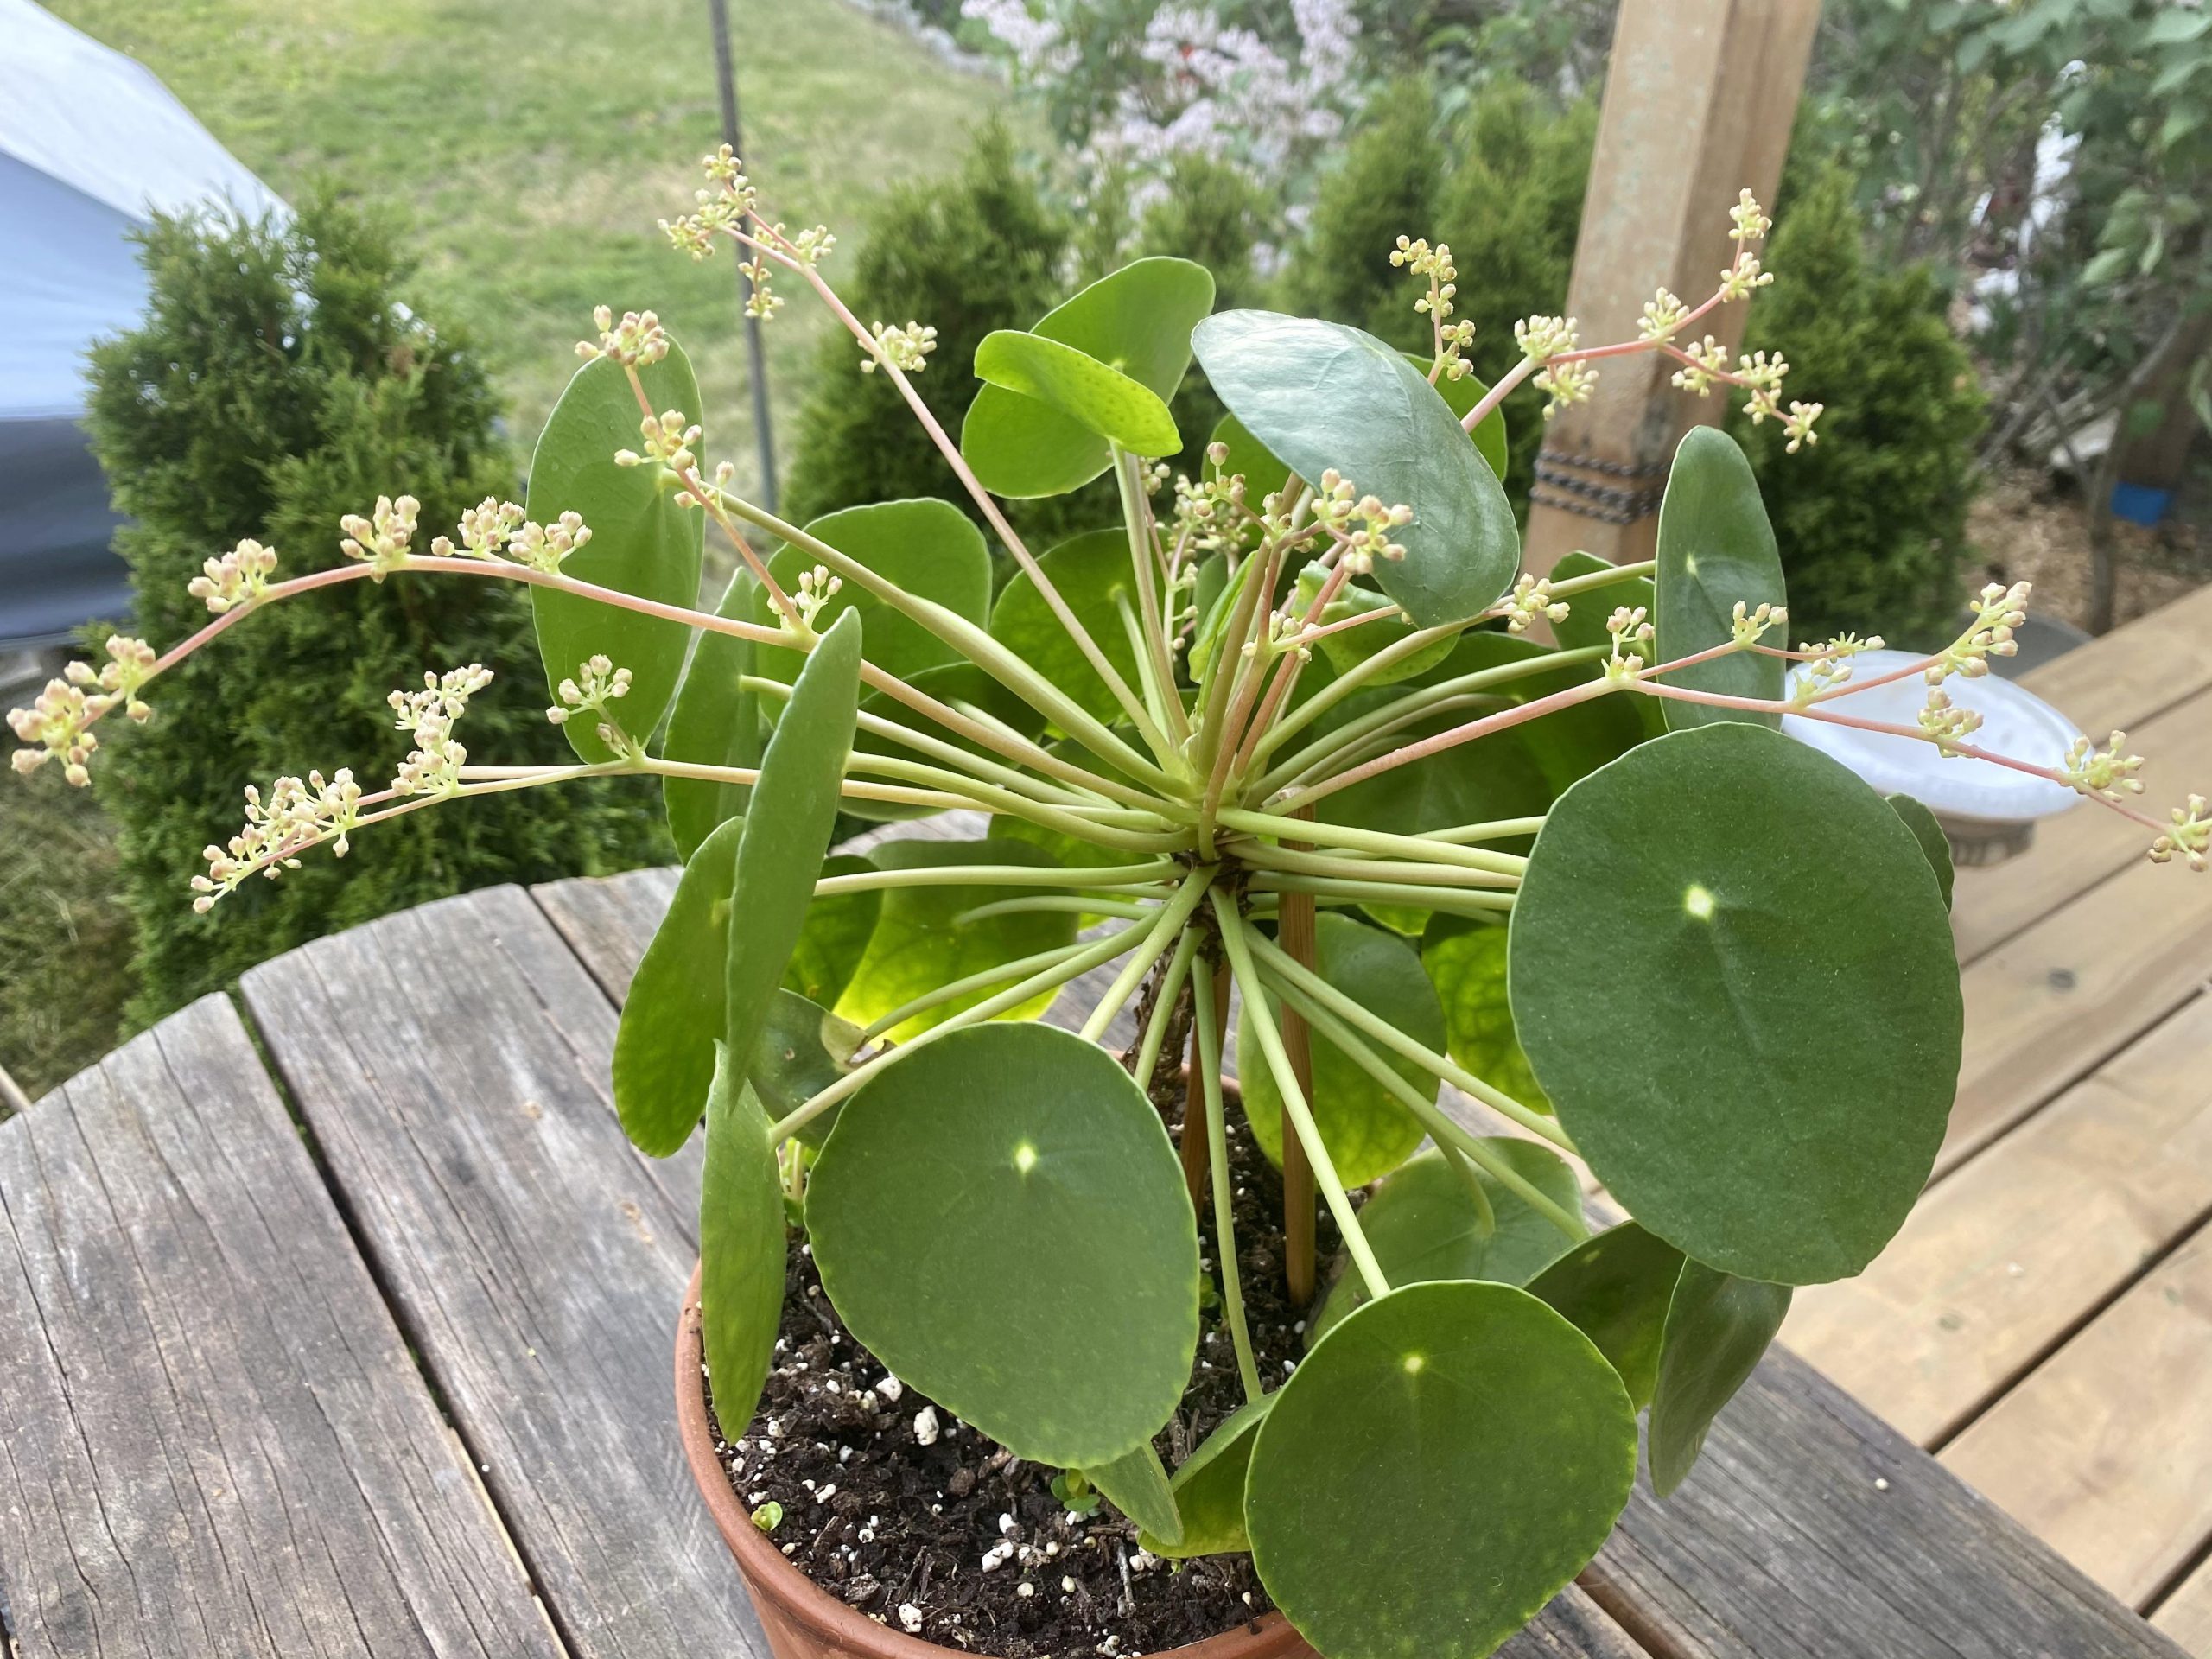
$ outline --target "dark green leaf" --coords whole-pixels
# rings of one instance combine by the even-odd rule
[[[1684,1263],[1669,1309],[1649,1424],[1648,1454],[1653,1490],[1663,1498],[1678,1487],[1694,1464],[1713,1420],[1752,1373],[1787,1314],[1792,1294],[1789,1287],[1741,1279],[1691,1260]]]
[[[733,1065],[748,1071],[773,995],[795,954],[836,817],[842,774],[855,729],[862,647],[861,619],[849,612],[824,633],[809,656],[765,754],[738,849],[725,978],[726,1037]]]
[[[768,1139],[768,1123],[750,1090],[733,1077],[723,1046],[716,1041],[714,1051],[699,1223],[702,1341],[716,1408],[728,1435],[741,1437],[750,1421],[772,1362],[784,1296],[785,1257],[785,1214],[775,1152]]]
[[[1430,1150],[1411,1160],[1386,1179],[1360,1212],[1361,1227],[1392,1286],[1443,1280],[1483,1280],[1521,1287],[1575,1243],[1495,1178],[1477,1170],[1458,1167],[1440,1151]],[[1497,1138],[1487,1144],[1521,1175],[1570,1214],[1580,1214],[1581,1197],[1575,1174],[1557,1155],[1533,1140]],[[1367,1298],[1357,1272],[1342,1273],[1313,1323],[1308,1343],[1317,1342]],[[1479,1208],[1466,1183],[1478,1182],[1488,1205]]]
[[[612,1058],[612,1087],[618,1114],[632,1142],[652,1156],[667,1157],[682,1148],[704,1109],[726,1025],[721,967],[726,957],[728,916],[744,819],[732,817],[716,827],[687,863],[667,910],[640,960],[622,1008]]]
[[[709,632],[702,633],[676,698],[662,753],[670,760],[749,769],[757,767],[766,746],[758,696],[741,689],[740,678],[753,672],[753,645],[748,640]],[[716,825],[742,814],[751,790],[745,785],[668,777],[663,780],[664,807],[680,855],[688,860]],[[726,620],[754,620],[756,579],[741,566],[715,613]]]
[[[1110,1462],[1084,1471],[1088,1478],[1147,1535],[1155,1536],[1173,1546],[1180,1544],[1184,1530],[1173,1491],[1156,1452],[1147,1441]]]
[[[1478,451],[1495,475],[1503,480],[1509,466],[1509,439],[1503,404],[1492,410],[1470,435]],[[1436,382],[1437,388],[1455,419],[1463,419],[1487,393],[1490,386],[1478,378],[1470,374],[1457,380],[1445,378]],[[1428,364],[1416,358],[1408,359],[1425,378]]]
[[[826,1292],[855,1337],[901,1377],[1023,1459],[1092,1471],[1144,1446],[1176,1408],[1192,1366],[1198,1317],[1198,1236],[1178,1157],[1159,1113],[1114,1058],[1075,1034],[1039,1024],[990,1024],[958,1031],[887,1064],[846,1102],[810,1174],[808,1224]]]
[[[1620,1376],[1634,1406],[1640,1410],[1652,1398],[1669,1305],[1685,1260],[1681,1252],[1631,1221],[1624,1221],[1573,1248],[1528,1284],[1529,1292],[1548,1303],[1588,1336]]]
[[[1316,1034],[1311,1038],[1313,1116],[1345,1186],[1363,1185],[1401,1165],[1420,1143],[1425,1132],[1408,1108],[1333,1044]],[[1444,1046],[1444,1014],[1415,952],[1403,939],[1325,911],[1317,918],[1316,970],[1329,984],[1432,1049]],[[1281,1165],[1282,1141],[1281,1096],[1270,1068],[1248,1064],[1243,1079],[1244,1110],[1255,1142],[1272,1162]],[[1433,1096],[1437,1080],[1409,1060],[1387,1055],[1396,1072],[1421,1092]],[[1240,1016],[1240,1053],[1256,1057],[1261,1052],[1249,1024],[1262,1014],[1248,1000]]]
[[[1627,1500],[1635,1473],[1635,1417],[1618,1376],[1586,1338],[1545,1305],[1517,1288],[1491,1283],[1447,1281],[1400,1287],[1344,1319],[1286,1382],[1257,1436],[1247,1482],[1246,1505],[1254,1563],[1268,1592],[1301,1635],[1332,1659],[1482,1659],[1522,1628],[1595,1555]]]
[[[1595,1174],[1645,1226],[1696,1258],[1748,1277],[1808,1284],[1856,1274],[1896,1232],[1926,1181],[1945,1129],[1960,1060],[1962,1014],[1950,930],[1933,874],[1912,833],[1879,797],[1834,760],[1764,727],[1730,723],[1675,733],[1640,747],[1572,787],[1555,804],[1531,856],[1510,921],[1509,991],[1515,1023],[1535,1074]]]
[[[760,1106],[771,1119],[779,1120],[849,1072],[851,1055],[859,1049],[861,1029],[837,1018],[805,996],[786,988],[775,993],[752,1065],[750,1082]],[[798,1139],[817,1147],[833,1125],[840,1108],[833,1106],[797,1130]]]
[[[578,370],[550,416],[532,459],[526,503],[531,518],[550,524],[564,510],[579,512],[593,538],[563,563],[563,575],[664,603],[690,607],[698,598],[703,550],[703,513],[674,505],[681,480],[655,462],[628,467],[615,465],[615,452],[638,446],[641,413],[621,364],[600,357]],[[537,634],[550,692],[596,653],[632,671],[632,689],[614,709],[626,730],[641,741],[656,729],[681,677],[690,634],[685,626],[535,586],[531,590]],[[682,349],[672,346],[664,361],[638,370],[655,412],[675,409],[696,422],[702,407],[696,381]],[[609,759],[613,752],[594,734],[594,720],[576,718],[563,728],[578,754],[589,762]]]
[[[1124,609],[1135,616],[1135,591],[1129,543],[1123,529],[1086,532],[1052,548],[1039,560],[1040,569],[1125,682],[1135,684],[1138,677],[1137,659],[1123,616]],[[1017,571],[1001,592],[991,611],[990,633],[1094,716],[1111,722],[1121,715],[1120,704],[1044,599],[1027,571]]]
[[[1446,1015],[1448,1054],[1470,1071],[1524,1104],[1544,1110],[1550,1104],[1529,1065],[1513,1024],[1506,986],[1507,933],[1505,928],[1475,922],[1446,928],[1433,922],[1421,946],[1421,961],[1437,990]]]
[[[1675,457],[1662,505],[1657,536],[1656,661],[1671,661],[1726,642],[1732,637],[1732,614],[1738,601],[1753,611],[1760,603],[1784,604],[1786,588],[1776,542],[1750,464],[1735,442],[1716,427],[1697,426],[1684,438]],[[1669,684],[1744,698],[1779,699],[1784,690],[1783,659],[1752,652],[1736,652],[1669,676]],[[1668,725],[1675,730],[1719,721],[1779,725],[1779,715],[1668,700],[1665,709]]]
[[[1173,1473],[1171,1484],[1182,1528],[1181,1539],[1172,1544],[1147,1532],[1140,1533],[1140,1547],[1165,1558],[1177,1559],[1249,1551],[1244,1505],[1246,1478],[1255,1433],[1277,1395],[1264,1395],[1243,1405],[1222,1422]]]
[[[1192,342],[1217,394],[1262,445],[1310,483],[1334,467],[1363,493],[1412,507],[1416,518],[1395,537],[1407,550],[1404,559],[1377,562],[1376,580],[1421,627],[1469,620],[1491,605],[1510,583],[1520,558],[1519,537],[1501,486],[1443,399],[1402,354],[1357,328],[1258,311],[1230,311],[1205,320]]]
[[[1946,909],[1950,907],[1953,899],[1955,874],[1948,837],[1932,811],[1917,799],[1904,794],[1892,794],[1885,798],[1920,846],[1935,874]]]
[[[820,896],[813,901],[782,982],[785,988],[825,1007],[834,1006],[855,972],[877,925],[883,899],[880,889]],[[822,878],[856,874],[877,868],[872,858],[853,855],[836,855],[825,859],[819,872]]]

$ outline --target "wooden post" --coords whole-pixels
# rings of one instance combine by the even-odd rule
[[[1771,208],[1818,18],[1819,0],[1621,0],[1567,306],[1586,346],[1636,338],[1644,302],[1663,284],[1694,306],[1711,293],[1732,255],[1728,211],[1744,188]],[[1526,540],[1525,568],[1540,575],[1576,548],[1618,563],[1648,559],[1655,550],[1657,502],[1674,448],[1692,424],[1719,423],[1727,409],[1720,390],[1703,400],[1669,385],[1676,364],[1655,353],[1602,361],[1592,398],[1554,420],[1537,463]],[[1724,306],[1701,327],[1732,348],[1741,340],[1747,305]]]

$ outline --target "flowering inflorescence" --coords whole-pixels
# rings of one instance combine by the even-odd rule
[[[1508,632],[1521,634],[1541,617],[1554,624],[1565,620],[1572,609],[1567,602],[1552,599],[1548,580],[1522,574],[1509,596],[1501,605]]]
[[[1882,635],[1860,637],[1846,632],[1819,646],[1807,641],[1801,645],[1801,654],[1805,659],[1805,670],[1795,681],[1792,699],[1799,707],[1808,706],[1825,693],[1839,689],[1851,680],[1853,671],[1849,658],[1863,652],[1884,648]]]
[[[1688,307],[1664,286],[1656,289],[1655,298],[1643,304],[1639,328],[1640,339],[1656,344],[1668,340],[1688,319]]]
[[[1970,678],[1980,677],[1990,672],[1990,658],[2014,656],[2018,649],[2013,631],[2026,621],[2026,603],[2033,588],[2024,580],[2008,587],[1994,582],[1985,586],[1974,601],[1975,615],[1957,639],[1931,662],[1923,673],[1928,684],[1937,687],[1954,674]]]
[[[605,654],[595,654],[580,665],[575,677],[563,679],[556,688],[557,702],[546,709],[547,720],[556,725],[564,725],[578,715],[588,714],[595,716],[594,734],[609,747],[628,753],[636,747],[612,712],[610,703],[628,695],[633,679],[631,669],[617,666]]]
[[[16,749],[10,759],[16,772],[27,775],[51,760],[61,760],[67,782],[80,787],[89,781],[88,762],[98,744],[98,736],[88,729],[94,700],[83,688],[62,678],[51,679],[29,707],[12,709],[8,719],[16,735],[26,747]]]
[[[478,663],[438,675],[426,670],[422,691],[393,690],[386,700],[395,713],[394,728],[410,733],[416,745],[399,766],[391,785],[393,793],[403,796],[426,794],[451,795],[458,791],[467,751],[451,734],[471,697],[493,680],[493,671]]]
[[[825,567],[817,564],[810,569],[801,572],[791,596],[792,609],[800,627],[811,632],[822,610],[842,591],[842,579],[830,573]]]
[[[1389,539],[1389,531],[1414,522],[1413,508],[1404,505],[1387,505],[1373,495],[1358,496],[1352,483],[1332,469],[1325,470],[1312,498],[1311,509],[1313,524],[1331,537],[1341,550],[1340,562],[1352,575],[1369,574],[1376,557],[1399,561],[1405,556],[1405,548]]]
[[[1606,628],[1611,642],[1611,654],[1605,666],[1608,680],[1618,682],[1640,675],[1646,663],[1638,648],[1649,645],[1656,633],[1646,607],[1618,607],[1607,619]]]
[[[906,373],[918,373],[926,367],[926,359],[936,349],[937,332],[936,327],[912,321],[903,326],[887,325],[879,321],[871,324],[872,344],[862,342],[861,372],[874,373],[880,362]]]
[[[617,322],[610,307],[603,304],[594,308],[594,320],[600,334],[597,342],[580,341],[575,348],[579,356],[589,359],[604,356],[631,367],[657,363],[666,356],[671,342],[655,312],[625,312]]]
[[[219,615],[258,598],[266,590],[277,563],[277,551],[250,538],[241,540],[232,552],[205,560],[202,575],[188,583],[188,594],[202,600],[211,612]]]
[[[1414,302],[1415,313],[1431,317],[1436,351],[1430,378],[1462,378],[1474,372],[1462,354],[1472,344],[1476,329],[1471,319],[1454,320],[1457,270],[1448,245],[1440,242],[1433,247],[1425,240],[1400,235],[1389,256],[1391,264],[1427,278],[1427,292]]]
[[[461,541],[458,549],[451,539],[442,535],[432,541],[429,551],[439,557],[461,554],[485,560],[506,559],[549,574],[556,572],[567,557],[590,542],[592,532],[576,512],[563,512],[550,526],[527,519],[521,505],[489,497],[464,512],[456,529]]]
[[[712,255],[715,235],[739,228],[756,213],[758,193],[742,170],[742,163],[727,143],[702,159],[709,187],[696,192],[696,210],[673,221],[660,220],[660,227],[674,246],[700,261]]]
[[[640,422],[642,452],[625,448],[617,452],[613,459],[619,467],[637,467],[653,461],[673,472],[687,473],[696,466],[696,456],[692,448],[702,437],[702,427],[689,422],[680,410],[670,410],[657,416],[647,416]]]
[[[1184,474],[1176,474],[1173,512],[1168,532],[1172,543],[1195,556],[1215,552],[1241,539],[1245,517],[1245,476],[1223,471],[1230,452],[1225,442],[1210,442],[1205,453],[1208,465],[1197,482]]]
[[[2204,796],[2194,794],[2188,797],[2184,806],[2171,810],[2171,826],[2156,839],[2148,855],[2152,862],[2164,864],[2179,855],[2192,870],[2201,873],[2207,869],[2208,855],[2212,855],[2212,816],[2208,816],[2208,802]]]
[[[2118,804],[2124,793],[2140,794],[2145,786],[2136,774],[2144,763],[2141,756],[2123,753],[2126,734],[2116,729],[2109,734],[2107,745],[2100,750],[2087,736],[2079,737],[2070,745],[2060,771],[2064,780],[2083,795]]]
[[[349,849],[349,834],[359,823],[361,791],[349,769],[340,769],[327,781],[320,772],[311,772],[305,781],[291,775],[276,779],[266,799],[256,785],[245,788],[245,821],[241,831],[221,848],[211,844],[202,850],[208,869],[191,880],[194,911],[202,914],[256,873],[273,880],[284,870],[299,868],[298,852],[323,841],[330,841],[335,855],[343,857]]]
[[[1755,608],[1748,607],[1745,601],[1737,601],[1732,607],[1731,625],[1732,642],[1739,646],[1756,644],[1770,632],[1787,626],[1788,613],[1785,607],[1760,602]]]
[[[409,554],[420,505],[413,496],[403,494],[396,499],[379,496],[369,518],[350,513],[340,520],[345,536],[340,547],[346,557],[370,564],[373,580],[381,582],[385,575],[401,567]]]

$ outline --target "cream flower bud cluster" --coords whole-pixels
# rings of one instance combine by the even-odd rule
[[[1242,474],[1224,474],[1220,470],[1229,458],[1229,446],[1216,441],[1205,450],[1211,474],[1196,482],[1182,474],[1176,475],[1170,540],[1198,555],[1212,552],[1239,538],[1243,519],[1245,479]]]
[[[1978,731],[1983,722],[1980,713],[1955,704],[1947,692],[1938,687],[1930,690],[1917,718],[1922,731],[1948,755],[1956,754],[1955,745]]]
[[[67,782],[79,788],[89,782],[88,763],[98,745],[97,734],[89,730],[94,701],[83,688],[63,678],[53,678],[29,707],[12,709],[8,717],[10,727],[24,747],[14,751],[10,762],[17,773],[27,775],[51,760],[60,760]]]
[[[1370,573],[1376,557],[1396,560],[1405,557],[1405,548],[1389,539],[1389,531],[1413,522],[1414,511],[1406,505],[1387,505],[1373,495],[1358,496],[1352,483],[1332,468],[1325,471],[1312,501],[1313,519],[1341,549],[1341,561],[1353,575]]]
[[[350,849],[349,832],[359,824],[361,791],[349,769],[340,769],[327,781],[320,772],[311,772],[305,780],[289,776],[276,779],[266,800],[255,785],[245,789],[245,820],[243,829],[224,848],[210,845],[202,850],[208,870],[191,879],[194,911],[203,914],[254,874],[274,880],[283,870],[299,868],[299,852],[328,840],[335,855],[343,857]]]
[[[340,547],[346,557],[370,564],[375,580],[379,581],[405,559],[416,529],[419,504],[414,497],[404,494],[396,499],[379,496],[369,518],[350,514],[341,518],[340,526],[345,534]]]
[[[1655,630],[1649,620],[1647,607],[1618,607],[1607,619],[1606,628],[1611,641],[1611,653],[1605,665],[1608,677],[1614,680],[1639,674],[1644,666],[1644,658],[1636,648],[1648,645],[1654,639]]]
[[[671,409],[657,417],[647,416],[639,423],[643,453],[629,449],[619,450],[613,459],[619,467],[639,467],[651,460],[674,472],[687,472],[697,465],[692,447],[702,437],[702,429],[697,423],[688,423],[683,412]]]
[[[674,221],[660,220],[660,228],[677,249],[689,253],[696,260],[702,260],[713,253],[716,235],[741,226],[757,209],[757,193],[729,145],[724,144],[702,160],[709,188],[696,192],[696,211]],[[756,294],[765,292],[765,285],[756,282]]]
[[[1404,268],[1427,279],[1427,291],[1414,302],[1415,313],[1433,318],[1439,355],[1438,366],[1447,378],[1458,379],[1473,372],[1462,353],[1472,345],[1475,331],[1471,320],[1454,321],[1457,270],[1448,245],[1440,242],[1432,246],[1424,239],[1400,235],[1389,256],[1392,266]]]
[[[2101,750],[2086,735],[2076,739],[2069,748],[2061,769],[2063,778],[2080,793],[2117,804],[2125,793],[2141,793],[2145,786],[2136,774],[2144,763],[2142,756],[2123,753],[2126,734],[2117,729],[2110,733],[2107,745]]]
[[[2009,587],[1995,582],[1986,585],[1974,601],[1975,617],[1953,644],[1923,671],[1927,683],[1936,687],[1955,673],[1971,679],[1988,674],[1991,658],[2012,656],[2018,650],[2013,632],[2024,622],[2032,584],[2023,580]]]
[[[821,612],[842,588],[842,578],[831,575],[824,566],[817,564],[810,569],[801,572],[791,596],[793,607],[801,624],[810,631],[813,628]]]
[[[654,311],[626,312],[617,322],[610,307],[603,304],[594,308],[594,320],[600,334],[597,342],[578,341],[576,354],[588,359],[606,356],[625,365],[641,365],[658,362],[666,356],[671,342]]]
[[[1555,362],[1551,359],[1575,349],[1579,336],[1575,319],[1536,315],[1515,323],[1515,339],[1526,358],[1541,365],[1532,384],[1548,397],[1544,416],[1548,420],[1563,408],[1587,401],[1596,385],[1597,373],[1586,362]]]
[[[1738,601],[1732,607],[1731,623],[1732,641],[1738,645],[1755,644],[1770,631],[1786,626],[1789,614],[1785,607],[1761,603],[1754,609],[1748,608],[1745,601]]]
[[[468,753],[451,734],[472,696],[493,681],[493,671],[478,663],[439,675],[425,671],[422,691],[393,690],[386,701],[395,712],[394,728],[411,734],[416,745],[399,766],[391,786],[400,796],[454,793],[461,785],[460,770]]]
[[[887,325],[879,321],[869,326],[874,345],[862,344],[861,372],[874,374],[880,361],[906,373],[918,373],[926,367],[926,358],[937,348],[937,329],[913,321],[903,326]]]
[[[457,526],[461,547],[443,535],[434,539],[429,551],[438,556],[464,556],[486,560],[506,559],[550,574],[556,572],[563,560],[589,542],[593,533],[575,512],[565,512],[550,526],[526,519],[523,506],[489,497],[464,512]]]
[[[563,680],[556,690],[560,702],[546,709],[548,721],[562,726],[579,714],[588,713],[600,716],[594,732],[610,748],[628,751],[635,747],[612,713],[609,704],[630,693],[632,674],[627,667],[617,668],[605,654],[595,654],[580,665],[576,677]]]
[[[1663,285],[1656,289],[1654,300],[1644,302],[1639,329],[1640,339],[1655,343],[1669,339],[1688,319],[1688,307]]]
[[[2204,796],[2193,794],[2187,798],[2185,806],[2171,810],[2170,828],[2156,839],[2148,855],[2152,861],[2164,864],[2177,855],[2183,858],[2190,869],[2202,874],[2208,867],[2208,855],[2212,855],[2212,816],[2208,816],[2208,802]]]
[[[1524,574],[1518,578],[1510,596],[1503,601],[1503,613],[1509,633],[1522,633],[1540,617],[1554,623],[1564,620],[1572,613],[1569,604],[1552,598],[1548,580]]]
[[[1850,681],[1853,672],[1848,658],[1862,652],[1883,649],[1883,637],[1875,634],[1863,639],[1847,632],[1819,646],[1806,641],[1799,648],[1808,660],[1794,683],[1792,700],[1802,708],[1816,700],[1822,693],[1837,689]]]
[[[242,539],[232,551],[204,562],[201,575],[188,583],[188,594],[203,601],[211,613],[221,614],[258,596],[265,590],[277,564],[277,552],[251,538]]]

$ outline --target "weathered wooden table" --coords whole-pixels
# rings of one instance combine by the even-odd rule
[[[2146,864],[2142,831],[2113,815],[2083,805],[2044,826],[2026,855],[1992,869],[1960,872],[1955,912],[1967,1013],[1966,1061],[1938,1178],[1891,1249],[1856,1281],[1800,1293],[1783,1339],[2197,1656],[2212,1656],[2212,880]],[[2150,760],[2144,772],[2158,810],[2212,781],[2212,588],[2060,658],[2024,681],[2098,737],[2117,726]]]
[[[614,1121],[606,1082],[618,1000],[674,882],[669,871],[606,880],[484,890],[322,940],[248,974],[238,1001],[212,995],[139,1037],[0,1130],[0,1584],[21,1655],[299,1659],[368,1653],[743,1658],[765,1651],[737,1579],[691,1488],[675,1438],[666,1380],[673,1319],[694,1251],[697,1147],[662,1164],[635,1154]],[[1947,1469],[1804,1363],[1777,1351],[1721,1418],[1697,1474],[1664,1506],[1640,1491],[1600,1560],[1505,1650],[1516,1659],[2175,1659],[2180,1650]]]

